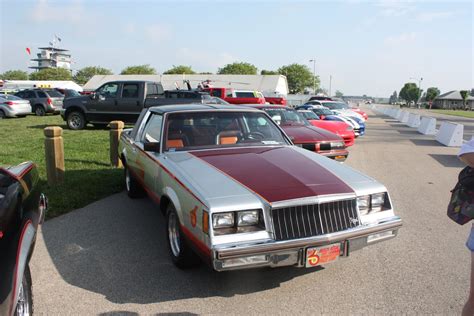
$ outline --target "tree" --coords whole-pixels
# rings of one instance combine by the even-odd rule
[[[82,85],[89,81],[94,75],[111,75],[113,74],[111,70],[97,66],[88,66],[90,67],[85,67],[79,70],[73,78],[75,82]]]
[[[170,69],[164,72],[163,74],[195,74],[195,71],[192,70],[191,66],[179,65],[177,66],[173,65],[173,68]]]
[[[335,96],[338,98],[342,98],[343,97],[343,93],[341,91],[337,90],[336,89]]]
[[[210,72],[201,72],[198,74],[206,74],[211,75],[214,73]]]
[[[391,104],[395,104],[398,100],[397,91],[394,91],[392,95],[390,96],[389,103]]]
[[[463,106],[466,107],[467,105],[467,100],[469,96],[470,95],[468,90],[461,90],[460,93],[463,100]]]
[[[121,75],[141,74],[144,75],[155,75],[157,71],[148,64],[144,64],[146,65],[141,65],[129,66],[124,69],[121,71]]]
[[[406,101],[409,105],[410,102],[417,102],[421,94],[421,90],[419,89],[415,83],[405,83],[405,84],[401,90],[400,89],[399,97]]]
[[[279,75],[278,71],[268,70],[261,70],[261,75]]]
[[[225,65],[223,68],[219,68],[217,74],[235,74],[252,75],[256,75],[257,73],[257,67],[249,63],[243,62],[233,62],[235,63]]]
[[[30,80],[52,80],[67,81],[72,80],[72,76],[70,70],[63,68],[47,68],[33,73],[29,75]]]
[[[28,80],[28,73],[24,71],[20,70],[9,70],[2,74],[0,74],[0,79],[3,80]]]
[[[317,76],[314,77],[310,69],[305,65],[298,64],[294,63],[289,65],[283,66],[278,69],[279,73],[286,76],[290,93],[301,93],[307,88],[313,88],[314,84],[314,79],[316,84],[316,91],[319,86],[319,77]]]
[[[440,90],[436,87],[429,87],[426,92],[426,95],[425,100],[428,102],[432,102],[436,97],[440,95]]]

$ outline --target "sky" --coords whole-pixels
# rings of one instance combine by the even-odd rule
[[[356,0],[336,1],[190,1],[186,0],[172,1],[74,0],[70,1],[24,0],[0,0],[0,72],[15,69],[27,70],[31,64],[25,47],[31,47],[32,55],[39,52],[38,47],[47,46],[54,38],[55,34],[61,38],[60,47],[70,50],[74,62],[72,68],[76,70],[88,66],[100,66],[111,69],[116,74],[129,65],[149,64],[161,73],[175,65],[188,65],[198,72],[215,72],[226,64],[234,62],[249,62],[259,69],[275,70],[284,65],[295,63],[307,65],[313,72],[312,58],[316,60],[315,71],[320,76],[322,88],[329,89],[330,76],[332,92],[339,90],[346,95],[370,95],[376,97],[388,97],[394,90],[399,91],[404,83],[421,81],[422,89],[434,86],[445,92],[452,90],[470,89],[474,87],[473,55],[474,51],[474,6],[472,1],[360,1]]]

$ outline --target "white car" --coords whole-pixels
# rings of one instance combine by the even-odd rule
[[[32,112],[32,107],[31,109],[30,101],[22,99],[18,97],[12,95],[4,94],[0,94],[0,119],[7,117],[23,117]]]
[[[346,103],[337,101],[327,101],[323,100],[321,101],[310,101],[312,105],[313,104],[317,104],[325,107],[335,112],[339,115],[340,115],[348,116],[360,118],[364,123],[366,120],[362,115],[352,110]]]

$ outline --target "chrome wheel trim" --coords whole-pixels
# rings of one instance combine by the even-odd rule
[[[130,186],[131,182],[130,175],[128,168],[126,168],[125,171],[125,180],[126,188],[127,192],[130,192]]]
[[[20,284],[19,293],[19,297],[16,308],[16,315],[21,315],[28,316],[32,313],[30,313],[29,299],[29,295],[28,291],[24,289],[24,281]]]
[[[179,258],[180,252],[179,231],[178,222],[176,214],[173,212],[169,214],[168,221],[168,235],[169,239],[170,247],[174,256]]]
[[[70,115],[69,120],[69,125],[74,128],[79,128],[81,125],[81,117],[77,114],[74,113]]]

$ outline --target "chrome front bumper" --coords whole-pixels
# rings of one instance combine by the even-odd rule
[[[316,247],[340,243],[342,251],[341,256],[346,257],[352,252],[373,244],[393,238],[397,235],[399,229],[402,225],[402,220],[397,216],[393,216],[377,223],[366,225],[362,225],[355,228],[335,233],[301,239],[297,239],[284,241],[270,241],[259,243],[243,245],[225,246],[221,246],[213,248],[213,266],[215,270],[220,271],[253,268],[265,266],[273,267],[290,266],[305,267],[305,250],[309,247]]]

